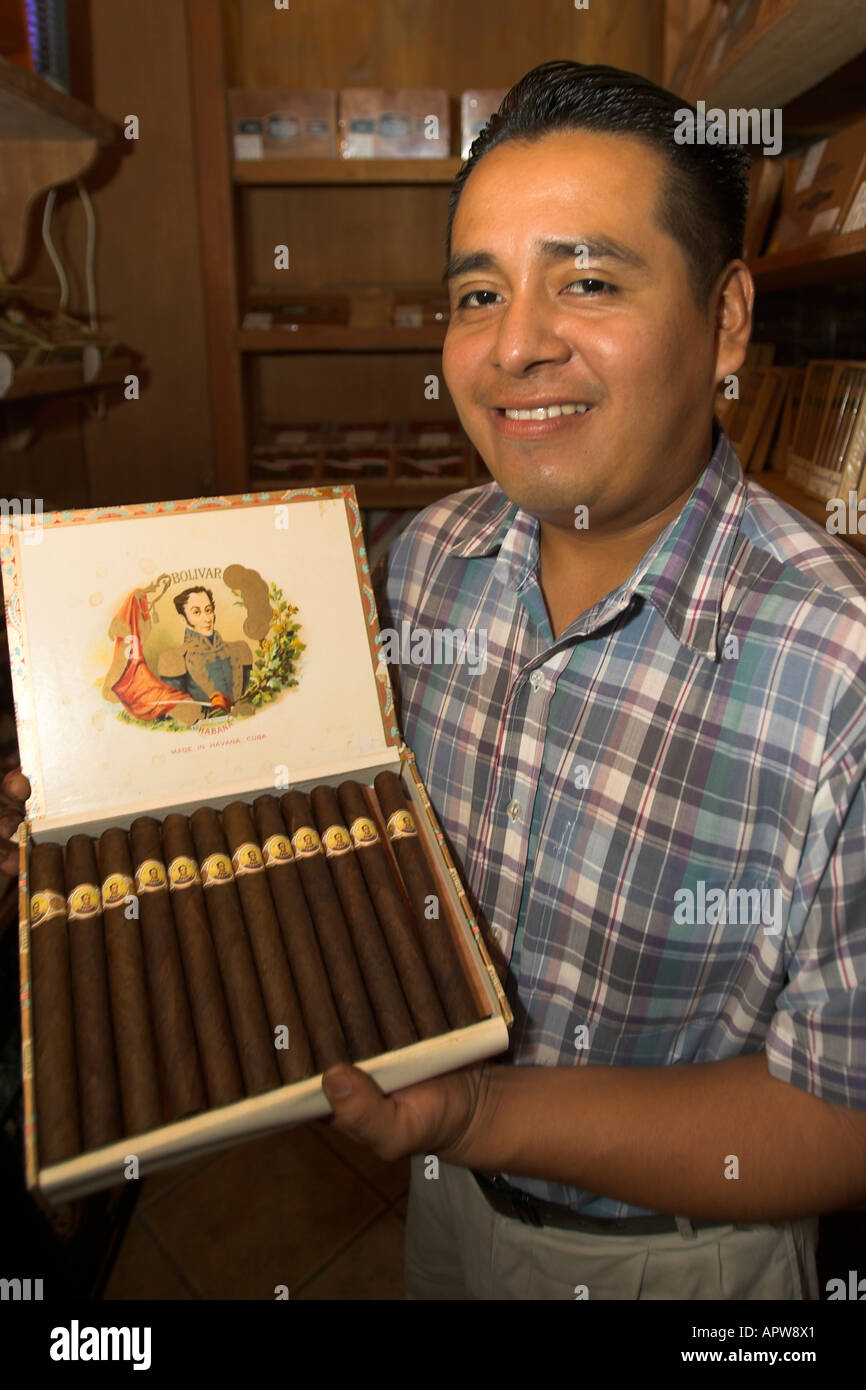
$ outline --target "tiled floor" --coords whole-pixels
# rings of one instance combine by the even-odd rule
[[[321,1121],[280,1133],[208,1159],[169,1169],[147,1179],[105,1293],[106,1299],[274,1299],[276,1286],[285,1286],[291,1299],[403,1299],[403,1242],[410,1161],[385,1164]]]

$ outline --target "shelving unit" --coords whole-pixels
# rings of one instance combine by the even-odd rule
[[[0,397],[0,402],[95,390],[122,382],[129,373],[140,373],[140,366],[129,354],[110,358],[104,363],[96,376],[88,380],[83,379],[81,362],[50,363],[17,369],[9,387]]]
[[[237,160],[229,143],[226,93],[231,87],[271,89],[316,86],[335,90],[354,85],[447,88],[452,101],[466,88],[507,87],[533,66],[554,55],[614,63],[660,76],[662,0],[620,0],[615,18],[593,9],[585,13],[543,0],[527,33],[524,7],[515,0],[476,0],[469,12],[461,0],[443,0],[419,43],[410,5],[371,0],[359,25],[356,8],[337,0],[326,27],[306,11],[291,12],[291,22],[248,0],[186,0],[215,457],[215,487],[225,494],[249,488],[252,451],[263,425],[376,420],[436,422],[456,415],[440,371],[444,326],[401,328],[352,312],[347,325],[302,325],[296,330],[245,331],[241,327],[245,289],[254,284],[296,293],[337,290],[338,285],[391,289],[439,285],[449,191],[462,161],[458,158]],[[417,507],[489,477],[475,462],[464,476],[402,477],[392,458],[387,479],[347,476],[365,506]],[[275,243],[291,241],[292,271],[280,279],[268,257]],[[433,372],[441,378],[440,400],[427,400],[423,381]],[[452,152],[460,141],[452,127]],[[266,486],[257,470],[254,486]]]

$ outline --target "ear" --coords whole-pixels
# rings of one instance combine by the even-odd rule
[[[737,373],[743,363],[751,334],[755,287],[751,274],[742,260],[730,262],[723,272],[713,296],[716,351],[715,378],[717,385],[728,376]]]

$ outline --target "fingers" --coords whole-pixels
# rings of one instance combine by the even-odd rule
[[[0,783],[0,872],[14,877],[18,873],[18,846],[10,841],[25,813],[24,804],[31,791],[30,784],[17,767],[6,774]]]
[[[22,811],[25,802],[30,795],[31,790],[29,782],[19,769],[14,769],[5,775],[0,786],[4,795],[4,800],[8,799],[20,805]]]
[[[333,1111],[333,1125],[358,1143],[370,1148],[384,1161],[392,1161],[412,1151],[412,1136],[409,1132],[408,1113],[405,1107],[398,1106],[392,1097],[386,1096],[369,1076],[358,1068],[341,1065],[330,1068],[323,1076],[323,1089]]]

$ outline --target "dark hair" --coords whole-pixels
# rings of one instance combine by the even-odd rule
[[[214,605],[214,598],[212,592],[203,586],[199,585],[195,585],[184,590],[173,598],[174,605],[177,611],[181,616],[185,617],[185,606],[192,594],[202,592],[207,594],[211,604]]]
[[[640,75],[604,65],[586,65],[570,61],[549,61],[534,68],[512,87],[471,146],[468,158],[459,171],[450,195],[445,254],[450,259],[453,218],[466,181],[483,156],[507,140],[534,141],[548,134],[581,130],[628,135],[643,140],[666,160],[667,176],[658,213],[660,226],[680,244],[688,265],[694,298],[703,309],[723,267],[741,256],[748,188],[749,151],[744,146],[697,143],[677,144],[674,138],[678,112],[692,111],[698,129],[696,110],[681,98]]]

